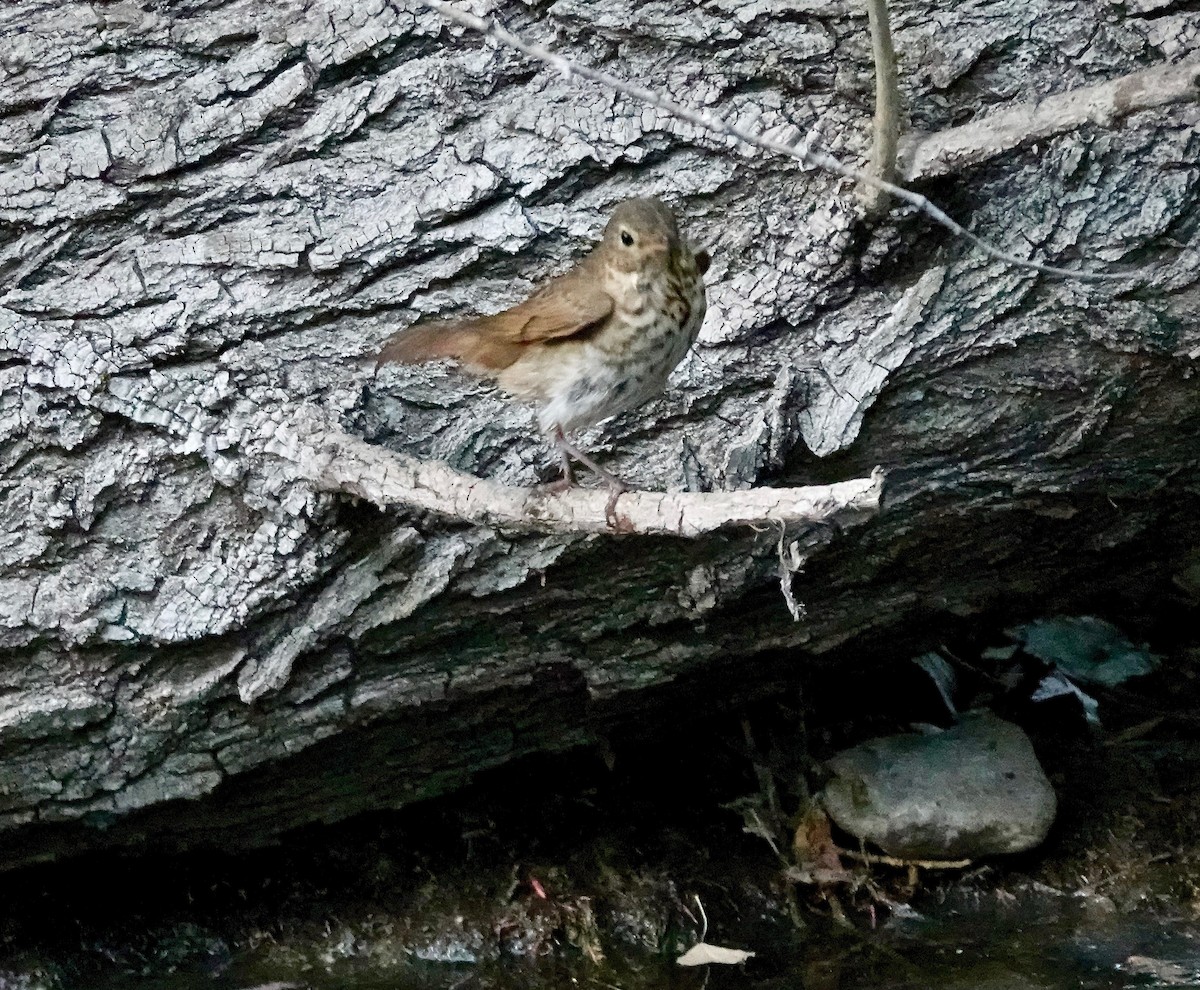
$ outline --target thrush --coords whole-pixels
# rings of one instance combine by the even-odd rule
[[[412,364],[451,357],[472,372],[495,379],[508,394],[538,404],[537,423],[561,456],[563,475],[559,488],[575,485],[572,457],[604,480],[614,497],[628,487],[567,440],[570,431],[591,426],[660,395],[672,370],[680,363],[698,335],[707,306],[702,278],[710,265],[707,251],[695,252],[680,232],[673,212],[657,198],[639,198],[623,201],[615,209],[598,244],[570,270],[549,280],[520,304],[491,315],[416,324],[390,337],[377,356],[377,363]]]

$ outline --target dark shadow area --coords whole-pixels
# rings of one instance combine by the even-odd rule
[[[295,829],[270,848],[234,854],[209,849],[180,855],[91,854],[7,873],[0,915],[0,974],[44,972],[61,988],[108,986],[233,987],[283,980],[316,987],[565,986],[570,979],[599,986],[700,987],[700,976],[673,968],[672,958],[697,940],[708,917],[708,941],[756,949],[753,986],[918,986],[939,957],[925,955],[951,916],[977,918],[977,928],[955,935],[983,958],[994,952],[987,936],[1026,925],[1080,926],[1079,907],[1104,903],[1105,917],[1136,917],[1143,943],[1157,930],[1141,914],[1175,915],[1200,901],[1200,698],[1200,647],[1185,627],[1186,605],[1165,600],[1157,622],[1112,615],[1166,658],[1158,672],[1097,693],[1102,724],[1090,727],[1070,702],[1032,703],[1027,684],[1000,681],[1001,665],[984,654],[1006,638],[1004,616],[942,625],[922,648],[939,650],[959,672],[956,692],[964,706],[984,705],[1027,728],[1059,796],[1059,818],[1046,844],[1036,851],[947,874],[925,873],[916,884],[902,870],[874,867],[865,888],[829,899],[829,891],[786,883],[780,859],[729,804],[756,792],[769,773],[783,808],[798,812],[807,790],[821,785],[820,761],[846,745],[922,722],[949,724],[952,716],[905,644],[874,644],[877,663],[861,660],[852,679],[837,665],[802,666],[793,653],[762,657],[654,690],[671,694],[669,707],[646,691],[646,711],[564,753],[528,756],[482,774],[459,793],[335,824]],[[376,774],[384,738],[396,725],[375,730],[374,742],[346,755],[345,773]],[[326,752],[314,763],[293,761],[295,800],[302,801],[305,770],[333,766]],[[1071,972],[1080,960],[1064,949],[1038,964]],[[736,971],[719,970],[708,986],[737,986]],[[924,929],[894,907],[905,901],[916,905]],[[1131,951],[1106,942],[1108,956]],[[793,918],[806,927],[798,941]]]

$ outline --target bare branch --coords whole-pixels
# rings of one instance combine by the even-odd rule
[[[596,68],[573,62],[541,45],[525,40],[493,20],[486,20],[441,0],[419,0],[425,5],[447,19],[481,33],[495,41],[520,51],[556,69],[567,79],[576,76],[599,84],[662,110],[703,129],[769,152],[787,157],[878,189],[912,205],[955,234],[963,238],[988,255],[1009,264],[1055,276],[1087,280],[1128,279],[1137,277],[1139,273],[1124,274],[1080,271],[1034,262],[1007,252],[969,231],[922,195],[845,164],[829,155],[813,150],[803,143],[788,145],[736,125],[718,115],[686,107],[655,91],[626,81]]]
[[[892,41],[887,0],[866,0],[873,53],[875,80],[875,102],[874,135],[869,171],[878,178],[890,182],[894,179],[900,123],[900,112],[896,60]],[[863,186],[860,190],[860,200],[867,215],[879,213],[886,207],[887,195],[879,187]]]
[[[1133,73],[1097,85],[1047,97],[1035,103],[1021,104],[985,115],[967,124],[930,134],[907,134],[901,143],[901,174],[908,180],[923,179],[955,172],[988,160],[1014,148],[1092,123],[1107,125],[1126,115],[1178,102],[1193,102],[1200,99],[1200,62],[1186,62]]]
[[[628,492],[619,496],[611,512],[607,490],[572,489],[555,495],[539,488],[512,487],[458,471],[443,462],[428,462],[396,453],[336,430],[315,434],[310,440],[299,436],[275,439],[268,450],[291,461],[298,474],[320,490],[353,494],[382,509],[402,507],[446,515],[465,522],[531,531],[567,533],[612,533],[696,537],[726,526],[831,523],[843,525],[865,520],[878,512],[884,476],[878,469],[871,477],[822,486],[705,493]]]
[[[912,859],[896,857],[884,854],[869,853],[843,849],[837,849],[838,855],[870,865],[877,864],[899,867],[916,867],[933,870],[952,869],[964,869],[972,865],[974,861],[970,859],[944,860],[930,859]]]

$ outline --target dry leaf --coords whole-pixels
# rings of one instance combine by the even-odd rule
[[[806,871],[815,875],[824,874],[834,882],[851,878],[850,874],[843,868],[838,849],[833,839],[829,818],[820,806],[813,804],[806,810],[797,827],[793,837],[793,859],[800,871]]]
[[[298,983],[288,982],[271,982],[269,983],[256,985],[252,987],[245,988],[245,990],[305,990],[306,985]]]
[[[1161,986],[1195,986],[1195,973],[1176,963],[1142,955],[1131,955],[1118,967],[1132,974],[1150,976]]]
[[[305,990],[305,984],[299,983],[260,983],[253,986],[247,986],[246,990]]]
[[[697,966],[711,964],[718,964],[737,965],[754,956],[755,952],[713,945],[703,942],[699,942],[677,959],[677,964],[683,966]]]

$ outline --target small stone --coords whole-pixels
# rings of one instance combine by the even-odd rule
[[[956,727],[929,735],[906,734],[873,739],[834,756],[826,765],[835,775],[821,795],[829,815],[842,829],[894,856],[912,859],[961,859],[1024,851],[1042,843],[1055,817],[1056,797],[1023,730],[988,713],[967,714]]]

